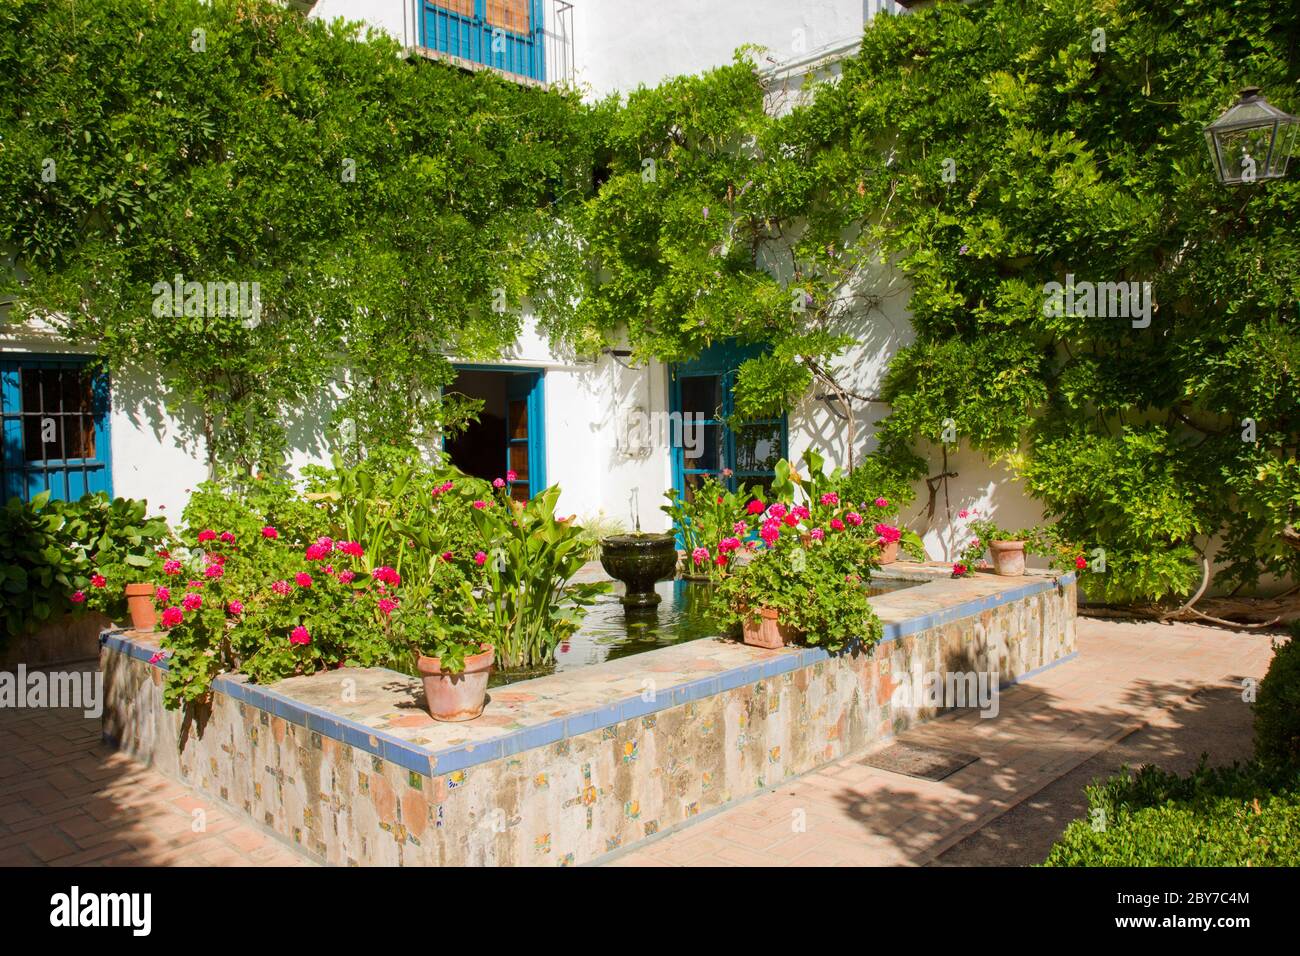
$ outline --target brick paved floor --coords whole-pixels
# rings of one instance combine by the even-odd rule
[[[35,710],[0,708],[0,866],[45,865],[167,865],[172,866],[309,865],[307,861],[281,843],[182,786],[116,752],[101,742],[101,721],[87,718],[79,711],[61,709]],[[194,832],[196,819],[205,824],[201,832]],[[94,663],[64,669],[93,669]]]
[[[1154,762],[1185,770],[1205,750],[1216,764],[1248,757],[1251,737],[1249,707],[1240,700],[1242,678],[1263,676],[1271,656],[1271,638],[1196,626],[1108,622],[1079,619],[1079,657],[1002,693],[998,718],[980,720],[973,711],[931,722],[906,733],[900,739],[978,754],[981,760],[936,783],[867,767],[859,753],[613,859],[617,866],[764,865],[829,865],[1026,864],[1040,861],[1061,829],[1084,810],[1081,789],[1091,778],[1111,772],[1123,763]]]
[[[984,721],[970,714],[935,721],[907,733],[903,738],[978,754],[981,759],[938,784],[868,768],[857,754],[619,857],[614,865],[904,865],[1037,862],[1065,823],[1083,809],[1079,791],[1087,780],[1125,762],[1152,761],[1183,769],[1204,749],[1219,763],[1249,754],[1250,718],[1238,692],[1242,678],[1263,676],[1271,655],[1270,638],[1186,625],[1168,627],[1079,619],[1080,657],[1003,693],[999,717]],[[0,865],[302,865],[306,862],[284,845],[180,785],[112,751],[100,741],[100,722],[74,711],[0,709]],[[194,812],[206,813],[206,828],[193,832]]]

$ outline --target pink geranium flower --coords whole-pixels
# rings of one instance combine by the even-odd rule
[[[454,555],[452,551],[446,551],[442,553],[441,558],[446,562],[450,562],[454,559]]]
[[[358,542],[348,541],[337,543],[334,549],[340,552],[351,557],[355,557],[359,558],[364,556],[364,549]]]
[[[1078,556],[1075,560],[1075,568],[1081,570],[1087,568],[1088,564],[1087,559],[1083,556]]]
[[[729,537],[721,540],[718,546],[718,550],[724,554],[736,550],[741,546],[741,540],[737,537]]]
[[[874,503],[877,508],[884,508],[888,507],[889,503],[887,499],[883,497],[879,497],[875,499]]]
[[[299,625],[292,629],[290,636],[290,643],[296,645],[305,645],[310,643],[310,635],[306,627]]]
[[[186,593],[183,598],[181,604],[184,609],[190,611],[196,611],[202,608],[203,600],[202,595],[195,593]]]
[[[337,576],[339,581],[344,584],[349,584],[355,579],[355,573],[350,570],[346,570],[339,572]]]
[[[958,562],[953,564],[952,573],[954,577],[961,577],[966,575],[968,571],[967,566],[963,563]]]
[[[86,595],[83,591],[77,590],[70,597],[70,599],[73,603],[78,604],[84,603],[86,599]]]
[[[222,577],[224,573],[224,569],[222,565],[218,563],[214,563],[207,566],[204,571],[205,576],[209,578],[218,578]]]
[[[485,564],[487,557],[486,553],[480,550],[475,554],[473,559],[476,565],[481,566]]]
[[[386,616],[390,616],[393,610],[397,609],[398,602],[390,598],[386,597],[380,599],[377,603],[378,609]]]
[[[182,566],[180,561],[173,559],[169,559],[163,563],[163,571],[165,575],[174,576],[180,574],[182,570]]]
[[[101,574],[95,574],[90,579],[90,585],[95,588],[100,589],[104,588],[106,585],[106,580]]]
[[[309,588],[312,586],[313,582],[311,575],[305,572],[300,572],[295,575],[295,583],[302,588]]]
[[[292,592],[292,585],[286,580],[276,580],[271,586],[274,593],[282,596],[286,596]]]
[[[401,582],[401,577],[393,568],[386,566],[380,566],[372,571],[372,577],[376,580],[392,586],[398,586]]]
[[[497,489],[501,489],[505,487],[505,480],[501,478],[495,478],[492,483],[493,487]]]
[[[736,521],[732,527],[733,533],[737,535],[743,535],[747,533],[748,529],[748,525],[743,521]]]
[[[155,665],[164,659],[165,655],[163,651],[156,651],[149,659],[149,663]]]
[[[322,560],[327,557],[330,552],[330,548],[320,543],[314,543],[305,549],[305,559],[309,561],[315,561]]]
[[[243,603],[237,600],[233,600],[228,603],[228,610],[231,615],[240,615],[243,613],[244,609]]]
[[[261,529],[262,538],[274,540],[278,538],[278,532],[276,528],[268,525]]]
[[[165,609],[162,616],[162,625],[166,628],[170,628],[182,623],[184,616],[183,609],[173,606]]]
[[[779,519],[784,517],[787,513],[787,509],[783,504],[775,503],[768,508],[768,513],[771,517]]]
[[[831,519],[830,525],[833,530],[842,531],[846,528],[844,522],[838,518]]]
[[[170,589],[165,586],[160,586],[156,588],[155,595],[155,601],[160,604],[167,604],[171,598]]]
[[[901,532],[897,527],[886,524],[875,524],[874,529],[875,533],[887,544],[899,541],[901,537]]]
[[[517,479],[517,473],[513,470],[508,470],[505,477],[507,482],[515,482]]]
[[[230,532],[223,532],[220,536],[220,540],[224,543],[231,544],[235,543],[235,535]]]
[[[475,509],[482,510],[486,507],[486,502],[480,499],[473,501],[472,505]]]
[[[199,532],[197,539],[198,543],[202,544],[216,539],[218,536],[214,530],[206,529]]]
[[[749,502],[746,509],[748,514],[753,515],[761,514],[766,509],[764,504],[761,500],[754,499]]]
[[[709,559],[710,555],[708,549],[704,547],[698,547],[692,550],[692,556],[693,562],[697,565]]]
[[[855,527],[860,526],[863,522],[863,517],[857,512],[851,511],[844,515],[845,522],[850,525]]]
[[[818,527],[811,530],[810,537],[814,540],[823,540],[825,536],[825,532],[823,528]]]
[[[839,497],[837,493],[829,492],[820,496],[820,503],[824,506],[834,506],[839,504]]]

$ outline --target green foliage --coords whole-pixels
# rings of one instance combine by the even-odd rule
[[[683,574],[688,577],[718,578],[723,575],[737,552],[730,548],[719,549],[719,544],[728,539],[747,536],[751,530],[747,525],[746,507],[757,491],[740,481],[734,491],[712,476],[708,476],[695,487],[687,499],[671,488],[666,494],[669,502],[660,509],[670,517],[688,558]]]
[[[51,500],[48,490],[37,495],[28,503],[12,498],[0,512],[0,592],[3,596],[0,647],[67,613],[91,608],[103,612],[113,621],[124,621],[125,606],[123,588],[128,583],[148,580],[158,564],[158,549],[168,544],[169,532],[163,518],[146,518],[146,502],[127,499],[110,499],[103,494],[86,495],[74,502]]]
[[[1259,686],[1254,708],[1255,718],[1255,750],[1257,759],[1267,766],[1300,766],[1300,622],[1292,622],[1290,641],[1275,643],[1274,656],[1265,677]]]
[[[869,602],[866,584],[870,578],[874,553],[864,541],[842,534],[803,544],[796,539],[758,550],[719,581],[714,593],[713,612],[720,626],[730,629],[756,618],[763,608],[776,610],[779,623],[795,630],[803,642],[835,652],[855,642],[868,649],[880,638],[881,625]]]
[[[0,243],[16,255],[18,269],[2,282],[15,303],[10,321],[41,316],[74,341],[93,343],[112,371],[144,375],[165,387],[169,408],[206,447],[214,464],[276,471],[283,465],[287,426],[337,407],[336,424],[350,419],[362,453],[384,444],[412,444],[473,411],[438,397],[454,375],[447,357],[492,358],[519,336],[521,297],[537,291],[543,326],[561,339],[569,335],[560,279],[547,273],[534,246],[563,225],[567,207],[591,188],[591,113],[574,94],[530,89],[485,71],[470,74],[420,57],[403,57],[395,40],[261,0],[123,0],[101,4],[12,0],[0,12],[0,205]],[[171,283],[179,273],[185,282],[258,282],[261,306],[257,322],[205,308],[179,316],[155,315],[156,283]]]
[[[481,588],[463,587],[464,600],[486,611],[484,628],[477,637],[495,647],[498,661],[506,667],[536,667],[550,661],[559,642],[576,630],[588,606],[611,585],[607,582],[574,583],[570,580],[587,560],[587,548],[580,528],[569,518],[557,519],[554,511],[561,489],[553,485],[527,502],[515,502],[504,488],[498,491],[495,499],[469,511],[482,541],[481,561],[476,557],[483,574]]]
[[[1300,392],[1293,372],[1299,346],[1300,248],[1293,224],[1300,202],[1296,178],[1233,192],[1214,181],[1201,131],[1247,83],[1263,86],[1272,101],[1294,113],[1300,101],[1289,64],[1300,27],[1294,4],[1229,5],[1203,0],[1170,5],[1143,0],[992,0],[978,4],[938,4],[908,17],[877,18],[828,103],[845,105],[831,125],[830,143],[862,142],[867,149],[864,200],[887,210],[880,233],[914,288],[910,304],[917,339],[892,364],[884,392],[894,408],[880,429],[887,443],[936,442],[943,419],[952,418],[959,438],[990,454],[1030,449],[1020,463],[1029,488],[1078,549],[1105,548],[1107,571],[1087,578],[1089,596],[1108,601],[1144,600],[1188,593],[1200,579],[1199,554],[1215,534],[1224,537],[1228,579],[1253,584],[1263,572],[1293,576],[1300,554],[1282,538],[1297,516],[1296,446],[1300,439]],[[1080,281],[1151,281],[1155,306],[1150,327],[1137,329],[1127,319],[1045,314],[1043,286],[1071,273]],[[1242,441],[1246,418],[1257,423],[1257,439]],[[1106,50],[1093,50],[1095,28],[1106,30]],[[954,181],[943,179],[944,160],[953,159]]]
[[[1300,858],[1300,776],[1293,770],[1279,776],[1254,766],[1210,769],[1203,764],[1186,778],[1147,765],[1134,774],[1124,773],[1088,787],[1089,818],[1072,822],[1046,858],[1045,866],[1295,866]]]

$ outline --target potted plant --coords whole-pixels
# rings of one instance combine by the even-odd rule
[[[134,631],[152,632],[157,626],[157,615],[155,601],[156,585],[149,581],[142,582],[139,581],[125,584],[124,589],[128,613]]]
[[[987,550],[992,559],[993,571],[1001,576],[1019,576],[1024,574],[1027,543],[1031,536],[1031,531],[1012,531],[1002,528],[990,520],[977,518],[968,525],[973,536],[971,541],[963,551],[961,558],[954,565],[954,576],[965,576]],[[976,512],[961,512],[960,517],[974,517]]]
[[[420,654],[417,658],[417,669],[423,683],[428,711],[434,719],[449,722],[467,721],[478,717],[484,710],[488,680],[494,659],[494,650],[491,644],[479,644],[473,640],[449,638],[438,642],[434,649],[435,656]]]
[[[867,588],[870,570],[860,571],[860,543],[846,533],[837,531],[815,537],[806,546],[796,528],[782,530],[770,522],[763,530],[763,543],[746,563],[739,563],[718,585],[713,596],[714,617],[721,626],[740,629],[743,641],[756,647],[775,648],[795,641],[837,650],[856,640],[869,647],[879,636],[880,624],[869,603]]]
[[[881,551],[878,561],[882,565],[890,564],[896,562],[898,558],[900,543],[902,535],[900,529],[895,526],[882,523],[877,523],[874,528]]]

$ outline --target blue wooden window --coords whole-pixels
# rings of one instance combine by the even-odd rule
[[[671,411],[682,416],[683,428],[687,428],[686,415],[702,416],[702,440],[696,450],[684,447],[694,442],[674,443],[672,450],[673,486],[688,499],[704,477],[714,476],[733,491],[740,483],[768,488],[773,478],[776,463],[788,454],[788,425],[785,417],[740,422],[734,419],[733,391],[738,367],[744,360],[761,353],[760,347],[742,347],[729,343],[722,343],[708,348],[696,361],[676,364],[671,371],[672,379],[670,391]],[[701,424],[698,417],[689,428]]]
[[[420,43],[426,48],[541,82],[546,82],[543,0],[421,0]]]
[[[109,420],[109,389],[107,376],[92,369],[86,359],[60,357],[0,358],[0,423],[3,433],[3,453],[0,457],[0,498],[19,497],[26,500],[48,489],[53,498],[75,500],[84,494],[101,491],[112,495]]]

